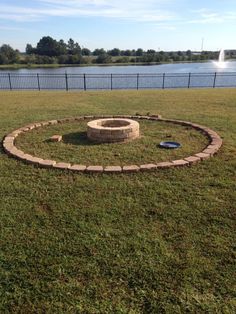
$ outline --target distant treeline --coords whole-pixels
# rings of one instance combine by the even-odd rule
[[[106,50],[102,48],[98,48],[92,51],[87,48],[83,48],[76,42],[70,38],[67,43],[62,40],[58,41],[49,36],[41,37],[35,48],[30,44],[26,45],[25,53],[20,53],[19,50],[15,50],[10,46],[5,44],[0,47],[0,65],[17,64],[89,64],[93,63],[97,64],[118,63],[148,63],[175,62],[217,60],[219,53],[218,51],[210,51],[192,52],[191,50],[183,51],[157,51],[150,49],[146,51],[140,48],[136,50],[123,50],[116,48],[110,50]],[[236,51],[231,50],[227,52],[227,58],[236,58]]]

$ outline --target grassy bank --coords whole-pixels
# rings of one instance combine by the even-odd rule
[[[223,137],[224,144],[217,156],[191,167],[179,169],[166,169],[151,173],[140,173],[129,175],[83,175],[33,167],[7,157],[1,149],[0,158],[0,312],[5,313],[191,313],[232,313],[236,312],[235,266],[236,159],[236,90],[232,89],[197,90],[131,91],[90,92],[1,92],[0,105],[0,138],[14,129],[31,122],[87,114],[135,114],[158,113],[166,117],[187,120],[206,125],[215,130]],[[21,144],[27,148],[27,141]]]

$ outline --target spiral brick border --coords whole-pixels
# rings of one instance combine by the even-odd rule
[[[150,171],[162,168],[178,167],[191,165],[205,159],[212,157],[219,150],[222,145],[222,139],[216,132],[207,127],[197,124],[185,121],[161,118],[160,115],[145,116],[119,115],[103,115],[101,116],[82,116],[49,121],[29,124],[25,126],[15,130],[7,135],[5,137],[3,141],[3,148],[8,155],[30,164],[36,165],[45,168],[53,168],[67,170],[75,172],[98,173],[128,173],[142,171]],[[15,139],[22,133],[44,126],[73,121],[91,119],[102,119],[104,118],[114,118],[135,119],[139,119],[169,122],[175,124],[191,127],[203,133],[209,140],[208,146],[202,151],[182,159],[163,162],[138,165],[126,165],[122,167],[120,165],[114,166],[108,166],[104,167],[100,165],[90,165],[72,164],[65,162],[59,162],[52,160],[44,159],[38,158],[40,157],[30,155],[18,149],[15,145]]]

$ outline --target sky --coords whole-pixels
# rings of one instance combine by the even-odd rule
[[[27,42],[35,46],[42,36],[50,36],[58,40],[62,39],[67,42],[71,37],[83,47],[93,50],[97,48],[111,49],[116,47],[122,49],[134,49],[141,48],[145,50],[150,49],[169,51],[186,50],[201,50],[202,44],[204,50],[236,49],[236,0],[133,0],[0,0],[0,45],[9,44],[14,48],[24,52]]]

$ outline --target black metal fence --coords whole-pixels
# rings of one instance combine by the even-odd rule
[[[96,90],[101,89],[106,90],[129,89],[154,89],[177,88],[205,88],[228,87],[236,87],[236,72],[216,72],[214,73],[172,73],[140,74],[142,73],[134,74],[70,74],[66,73],[62,74],[55,74],[37,73],[27,74],[5,73],[0,74],[0,90],[68,90]]]

